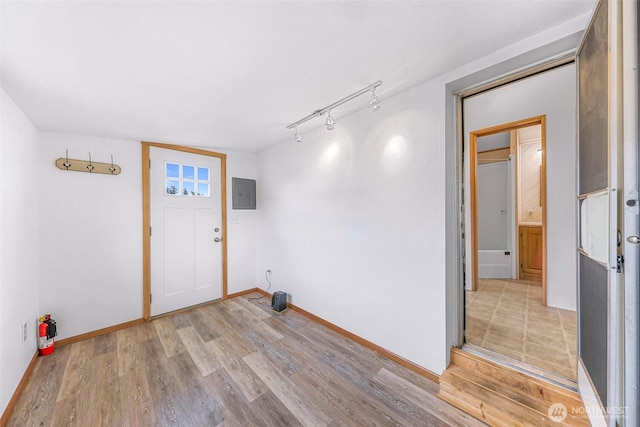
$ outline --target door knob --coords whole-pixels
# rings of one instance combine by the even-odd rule
[[[632,235],[634,236],[629,236],[626,238],[627,242],[635,244],[639,244],[640,242],[640,236],[638,236]]]
[[[214,240],[214,242],[218,242],[222,241],[222,238],[218,237],[215,237]]]

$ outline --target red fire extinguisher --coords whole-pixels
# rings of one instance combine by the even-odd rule
[[[56,325],[55,319],[54,321],[49,314],[47,314],[39,318],[40,323],[39,326],[39,354],[42,356],[50,354],[54,352],[54,338],[57,334]]]

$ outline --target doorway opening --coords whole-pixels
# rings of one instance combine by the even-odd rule
[[[484,129],[471,131],[469,137],[469,170],[471,245],[471,287],[466,290],[465,319],[465,343],[469,346],[530,366],[547,376],[566,378],[572,382],[576,381],[576,312],[547,306],[546,271],[546,131],[546,116],[537,116]]]
[[[504,85],[462,96],[460,115],[464,148],[462,159],[464,216],[464,309],[463,348],[485,357],[575,389],[577,366],[577,347],[575,243],[576,239],[575,184],[576,147],[575,106],[576,69],[574,64],[567,64]]]
[[[545,195],[546,179],[545,145],[545,116],[539,116],[471,132],[469,157],[470,177],[472,267],[471,290],[477,291],[480,279],[486,278],[522,280],[542,287],[543,305],[546,305],[546,229],[545,225],[546,213]]]

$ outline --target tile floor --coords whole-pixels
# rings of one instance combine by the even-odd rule
[[[498,279],[480,279],[478,291],[466,291],[466,338],[467,342],[574,381],[576,380],[576,335],[577,325],[575,312],[549,307],[542,306],[542,288],[533,282]]]

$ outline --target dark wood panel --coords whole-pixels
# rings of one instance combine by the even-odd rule
[[[99,355],[117,351],[116,331],[107,334],[96,337],[96,341],[94,347],[94,353],[96,356]]]
[[[122,419],[122,406],[111,402],[121,402],[121,394],[119,377],[118,372],[118,360],[116,351],[113,351],[97,355],[92,361],[93,367],[92,371],[91,384],[87,391],[89,398],[89,409],[86,413],[82,414],[85,419],[82,424],[96,426],[103,425],[107,426],[116,425],[120,423]],[[110,343],[116,341],[111,338],[107,341]],[[111,333],[105,336],[111,335],[115,339],[115,334]]]
[[[39,357],[30,379],[27,383],[22,395],[17,404],[11,421],[15,426],[37,425],[45,425],[51,420],[51,416],[56,405],[56,401],[71,351],[71,346],[57,348],[54,353],[46,357]],[[33,380],[37,378],[40,380]]]
[[[122,418],[126,425],[133,426],[153,426],[158,425],[155,414],[154,404],[152,400],[151,395],[146,375],[143,369],[134,369],[120,377],[120,390]]]
[[[187,352],[184,352],[171,357],[168,361],[170,368],[179,380],[179,386],[180,394],[188,399],[188,403],[185,409],[189,416],[187,425],[201,426],[210,425],[217,425],[224,421],[224,416],[222,408],[216,396],[210,392],[194,362]]]
[[[520,279],[541,281],[543,272],[543,257],[542,226],[519,226],[520,240]]]

